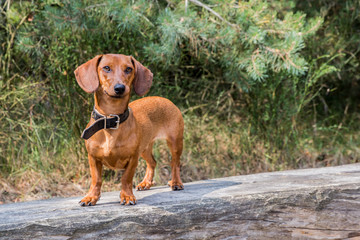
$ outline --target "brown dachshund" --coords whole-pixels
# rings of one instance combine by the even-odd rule
[[[144,180],[136,186],[138,190],[148,190],[153,184],[153,179],[156,162],[152,153],[153,142],[157,139],[165,139],[172,155],[171,167],[172,180],[167,183],[174,190],[182,190],[184,186],[180,178],[180,158],[183,147],[183,137],[184,123],[180,110],[169,100],[159,97],[147,97],[129,103],[130,95],[132,88],[139,97],[145,95],[151,87],[153,76],[152,72],[132,57],[119,54],[99,55],[78,67],[74,72],[78,83],[82,89],[88,93],[94,93],[95,101],[94,111],[82,137],[86,139],[85,143],[88,153],[88,157],[92,179],[90,189],[86,196],[80,202],[80,206],[91,206],[96,204],[100,197],[102,181],[102,170],[104,165],[112,169],[125,169],[121,179],[122,187],[120,194],[120,203],[127,205],[136,205],[136,199],[132,191],[134,174],[140,156],[146,160],[147,167]]]

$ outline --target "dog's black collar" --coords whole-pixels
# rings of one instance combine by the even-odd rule
[[[82,138],[87,140],[97,132],[100,130],[105,129],[117,129],[122,122],[126,121],[129,115],[129,108],[126,109],[124,113],[118,115],[114,114],[110,114],[109,116],[102,115],[94,108],[92,112],[92,117],[95,121],[93,124],[84,130],[81,136]]]

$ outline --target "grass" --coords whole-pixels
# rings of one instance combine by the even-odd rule
[[[287,147],[279,148],[251,133],[250,126],[245,119],[237,118],[225,121],[217,118],[200,117],[188,112],[184,117],[186,125],[184,139],[184,149],[181,162],[181,174],[183,182],[189,182],[204,179],[262,172],[300,168],[330,166],[358,162],[360,158],[360,141],[359,132],[336,126],[327,128],[318,128],[316,133],[303,130],[296,143],[288,143]],[[25,155],[26,151],[13,155],[15,159],[7,158],[11,171],[5,175],[3,170],[0,176],[0,202],[4,203],[48,198],[58,196],[64,197],[85,195],[90,183],[90,178],[84,142],[79,138],[69,138],[65,144],[49,147],[45,144],[40,144],[37,150],[33,149],[30,155]],[[171,158],[165,142],[159,141],[154,146],[154,156],[158,163],[154,179],[157,185],[165,185],[170,178],[171,169],[169,165]],[[103,176],[103,191],[120,191],[121,171],[113,171],[105,168]],[[141,158],[134,180],[135,185],[141,181],[144,175],[146,167],[145,161]],[[31,145],[22,148],[35,147]],[[39,135],[39,139],[43,138]]]
[[[181,161],[181,177],[184,182],[243,174],[301,168],[328,166],[358,162],[360,158],[360,141],[358,124],[360,116],[357,112],[348,113],[347,109],[342,115],[319,116],[315,107],[305,108],[310,114],[293,115],[292,110],[302,98],[295,96],[289,87],[279,88],[277,84],[275,90],[267,90],[259,89],[251,95],[243,92],[240,97],[231,97],[238,94],[232,87],[218,95],[215,89],[211,92],[205,91],[208,96],[196,101],[198,92],[189,92],[191,102],[185,104],[180,94],[174,99],[182,110],[185,122],[184,149]],[[61,75],[61,81],[37,81],[16,74],[0,84],[0,203],[4,203],[56,197],[78,196],[86,194],[90,184],[90,176],[84,142],[79,136],[89,117],[93,101],[91,95],[80,95],[74,87],[73,76]],[[154,156],[158,163],[154,180],[157,185],[165,185],[170,179],[170,166],[171,157],[165,143],[160,141],[154,145]],[[121,171],[113,171],[105,168],[103,176],[103,191],[120,191]],[[134,180],[135,185],[141,181],[145,173],[146,165],[144,160],[140,160]],[[160,95],[172,99],[171,94],[177,90],[160,87],[154,89],[163,89],[166,93]]]

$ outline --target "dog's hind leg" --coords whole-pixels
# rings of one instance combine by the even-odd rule
[[[147,166],[145,175],[143,181],[137,185],[137,190],[148,190],[153,185],[153,181],[154,173],[156,165],[156,162],[154,158],[152,153],[153,145],[154,142],[151,142],[141,155],[141,156],[146,162]]]
[[[183,190],[184,188],[183,184],[180,178],[180,158],[182,153],[183,147],[183,134],[182,132],[175,138],[168,138],[167,141],[168,146],[170,149],[172,157],[171,163],[172,175],[172,179],[168,183],[172,190]]]

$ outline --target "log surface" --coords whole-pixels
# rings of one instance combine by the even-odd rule
[[[77,204],[81,197],[44,200],[0,205],[0,239],[146,239],[307,239],[360,239],[360,164],[343,165],[344,166],[276,172],[247,175],[201,181],[185,184],[185,191],[172,191],[167,187],[155,187],[147,191],[134,191],[139,203],[135,206],[120,206],[119,192],[103,193],[101,199],[95,207],[81,207]]]

